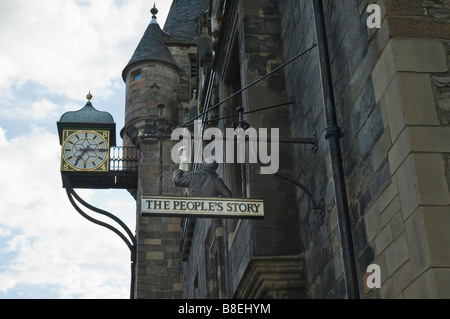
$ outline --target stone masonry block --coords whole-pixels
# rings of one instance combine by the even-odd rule
[[[414,153],[409,156],[398,169],[397,174],[398,183],[403,213],[405,219],[412,213],[419,204],[424,205],[450,205],[450,199],[447,181],[445,177],[445,163],[440,153]]]
[[[406,263],[402,265],[398,271],[394,273],[393,277],[392,275],[393,280],[395,295],[397,295],[401,293],[405,287],[407,287],[413,280],[413,276],[412,272],[411,263],[410,262],[406,262]]]
[[[161,239],[144,239],[143,242],[144,245],[148,245],[159,246],[161,245]]]
[[[411,147],[413,152],[421,152],[446,153],[450,153],[450,127],[419,126],[413,126],[408,128],[409,133],[410,137]]]
[[[391,278],[385,282],[381,287],[381,298],[384,299],[392,299],[395,297],[393,281]]]
[[[401,208],[401,206],[399,196],[396,196],[382,212],[381,210],[381,219],[382,227],[384,227],[393,217],[396,213],[400,212]]]
[[[440,123],[437,116],[436,108],[434,104],[434,97],[431,84],[431,78],[429,74],[425,73],[412,73],[400,72],[396,74],[396,79],[398,82],[399,92],[401,97],[404,116],[405,116],[406,125],[439,125]]]
[[[381,224],[379,211],[378,204],[376,201],[375,203],[368,211],[364,217],[367,239],[369,243],[373,240],[376,235],[380,232],[381,228]]]
[[[388,152],[388,157],[391,170],[395,172],[402,163],[411,152],[412,149],[411,144],[409,127],[406,127],[401,133]]]
[[[408,299],[420,299],[424,298],[431,299],[450,299],[450,269],[439,269],[429,269],[418,278],[410,285],[404,290],[404,297]]]
[[[391,147],[392,143],[391,142],[390,135],[388,130],[385,130],[384,132],[378,140],[371,151],[371,154],[370,154],[372,162],[372,166],[376,171],[384,161],[388,155],[388,151]]]
[[[417,177],[419,203],[422,205],[450,205],[450,200],[449,190],[445,174],[445,163],[441,154],[437,153],[415,153],[414,156],[415,173]]]
[[[385,106],[387,121],[391,135],[391,140],[394,142],[405,127],[406,123],[405,117],[403,111],[403,104],[398,81],[394,78],[386,89],[383,96],[385,104]]]
[[[147,252],[146,255],[146,259],[149,260],[163,260],[164,258],[164,252],[160,252],[156,251],[154,252]]]
[[[375,241],[376,253],[379,254],[392,242],[392,233],[390,224],[387,225],[387,226],[383,228],[375,238]]]
[[[441,41],[432,39],[406,39],[392,38],[387,45],[373,71],[372,75],[375,91],[376,101],[378,102],[394,76],[396,72],[438,73],[448,71],[448,67],[444,47]]]
[[[410,258],[413,272],[416,278],[428,268],[430,267],[431,262],[431,258],[429,249],[427,241],[427,236],[425,231],[422,211],[418,208],[405,222],[405,228],[410,249],[411,254]]]
[[[392,39],[392,49],[396,65],[398,71],[413,72],[437,73],[442,72],[447,72],[448,68],[445,50],[442,42],[435,39]]]
[[[386,103],[384,95],[383,95],[378,104],[379,104],[381,111],[383,121],[383,125],[386,130],[389,126],[388,116],[387,114]]]
[[[388,21],[390,36],[398,38],[413,38],[436,39],[450,39],[450,24],[446,23],[446,16],[442,14],[442,20],[429,17],[419,16],[408,16],[390,15],[384,20]],[[415,0],[410,2],[419,2],[421,1]],[[442,3],[442,0],[438,2]]]
[[[385,12],[386,15],[393,15],[391,14],[400,15],[417,15],[422,14],[422,10],[421,2],[419,1],[403,0],[384,0],[383,3],[384,7],[383,8]]]
[[[403,218],[406,219],[412,214],[419,204],[419,200],[417,192],[417,183],[414,168],[413,159],[411,154],[405,160],[399,167],[396,172],[398,191],[400,196],[400,200],[402,209]]]
[[[429,243],[429,247],[431,258],[432,267],[450,267],[450,210],[450,206],[431,206],[429,207],[422,207],[423,217],[425,229],[427,236],[427,242]]]
[[[388,186],[380,195],[378,199],[378,204],[380,212],[383,216],[383,213],[388,206],[398,194],[398,189],[397,180],[395,175],[393,175],[391,179],[391,183]]]
[[[373,86],[374,84],[375,99],[377,103],[379,102],[389,84],[394,76],[396,71],[396,67],[393,54],[392,47],[392,42],[389,42],[379,59],[373,70],[372,74]]]
[[[396,74],[384,93],[384,97],[387,117],[391,134],[392,141],[395,141],[406,125],[436,126],[440,124],[435,106],[430,77],[428,74],[412,73],[407,73],[401,72]]]
[[[408,245],[405,232],[396,237],[390,245],[386,248],[385,253],[387,272],[388,276],[390,276],[396,272],[409,258]]]
[[[395,237],[403,231],[404,231],[404,227],[405,228],[403,219],[402,214],[400,210],[398,210],[394,217],[392,217],[390,224],[391,226],[392,236]],[[399,208],[400,206],[399,201],[395,200],[392,202],[398,202]],[[398,197],[395,198],[398,199]]]
[[[392,171],[395,171],[407,156],[412,152],[446,153],[450,152],[450,139],[448,138],[450,135],[450,128],[446,127],[426,126],[409,126],[404,129],[396,141],[392,146],[388,153],[390,166]]]

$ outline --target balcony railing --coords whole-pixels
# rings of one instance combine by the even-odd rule
[[[115,172],[138,172],[139,153],[136,147],[121,147],[115,146],[117,147],[111,147],[110,152],[110,171]]]
[[[68,177],[68,180],[73,188],[104,189],[124,189],[133,190],[137,189],[138,174],[139,152],[135,147],[112,147],[110,150],[110,169],[106,172],[91,172],[85,171],[64,172],[62,173]]]

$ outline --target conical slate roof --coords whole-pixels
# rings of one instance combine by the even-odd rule
[[[172,5],[165,24],[164,29],[169,35],[181,38],[185,40],[190,40],[196,43],[197,31],[197,19],[209,9],[210,0],[173,0]]]
[[[168,45],[189,44],[196,44],[197,30],[197,21],[200,16],[204,14],[209,7],[209,0],[173,0],[173,2],[163,31],[157,22],[156,15],[158,11],[155,6],[151,11],[153,15],[152,19],[135,51],[131,59],[121,74],[125,82],[126,76],[129,69],[134,63],[150,60],[160,61],[178,66],[174,60],[168,48]]]
[[[166,44],[170,37],[170,36],[161,29],[156,19],[156,13],[158,12],[156,8],[153,8],[152,11],[153,17],[143,36],[134,53],[131,59],[123,71],[122,76],[125,82],[126,78],[126,75],[130,66],[136,63],[149,60],[153,60],[165,62],[173,65],[177,66]]]

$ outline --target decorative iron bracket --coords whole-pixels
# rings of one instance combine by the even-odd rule
[[[65,189],[70,202],[77,212],[82,216],[93,223],[106,228],[112,231],[120,237],[125,243],[130,250],[131,256],[131,273],[130,296],[131,299],[134,299],[134,289],[136,278],[136,271],[135,267],[137,255],[137,242],[136,238],[126,224],[114,215],[108,212],[95,207],[89,204],[82,199],[74,190],[71,184],[69,176],[65,174],[62,174],[62,178]],[[123,233],[113,226],[109,224],[96,219],[90,216],[83,211],[77,204],[74,199],[74,198],[85,207],[94,212],[100,214],[109,218],[118,223],[128,236],[128,239]]]
[[[310,200],[313,204],[312,209],[320,211],[320,216],[323,224],[324,212],[325,212],[323,200],[316,201],[312,193],[308,189],[305,185],[295,180],[285,176],[279,173],[275,173],[274,175],[297,186],[298,187],[303,190],[306,195]],[[318,147],[317,133],[315,131],[311,139],[297,139],[293,138],[284,140],[285,143],[296,144],[309,144],[313,145],[313,152],[317,151]],[[233,124],[233,128],[241,128],[245,130],[249,128],[250,124],[243,118],[244,113],[244,108],[240,106],[237,110],[239,114],[239,122]],[[261,164],[258,159],[258,163]]]
[[[285,176],[278,173],[274,175],[295,185],[303,190],[307,197],[309,198],[313,205],[312,208],[314,210],[320,210],[323,214],[324,212],[324,203],[323,199],[322,199],[318,201],[315,200],[313,195],[307,188],[304,184],[295,180]]]

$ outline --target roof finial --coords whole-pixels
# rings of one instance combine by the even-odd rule
[[[149,11],[152,13],[152,18],[156,19],[156,15],[157,15],[159,11],[158,10],[156,7],[156,3],[154,3],[154,7]]]
[[[91,101],[93,97],[90,91],[89,92],[86,97],[90,103],[90,101]]]

